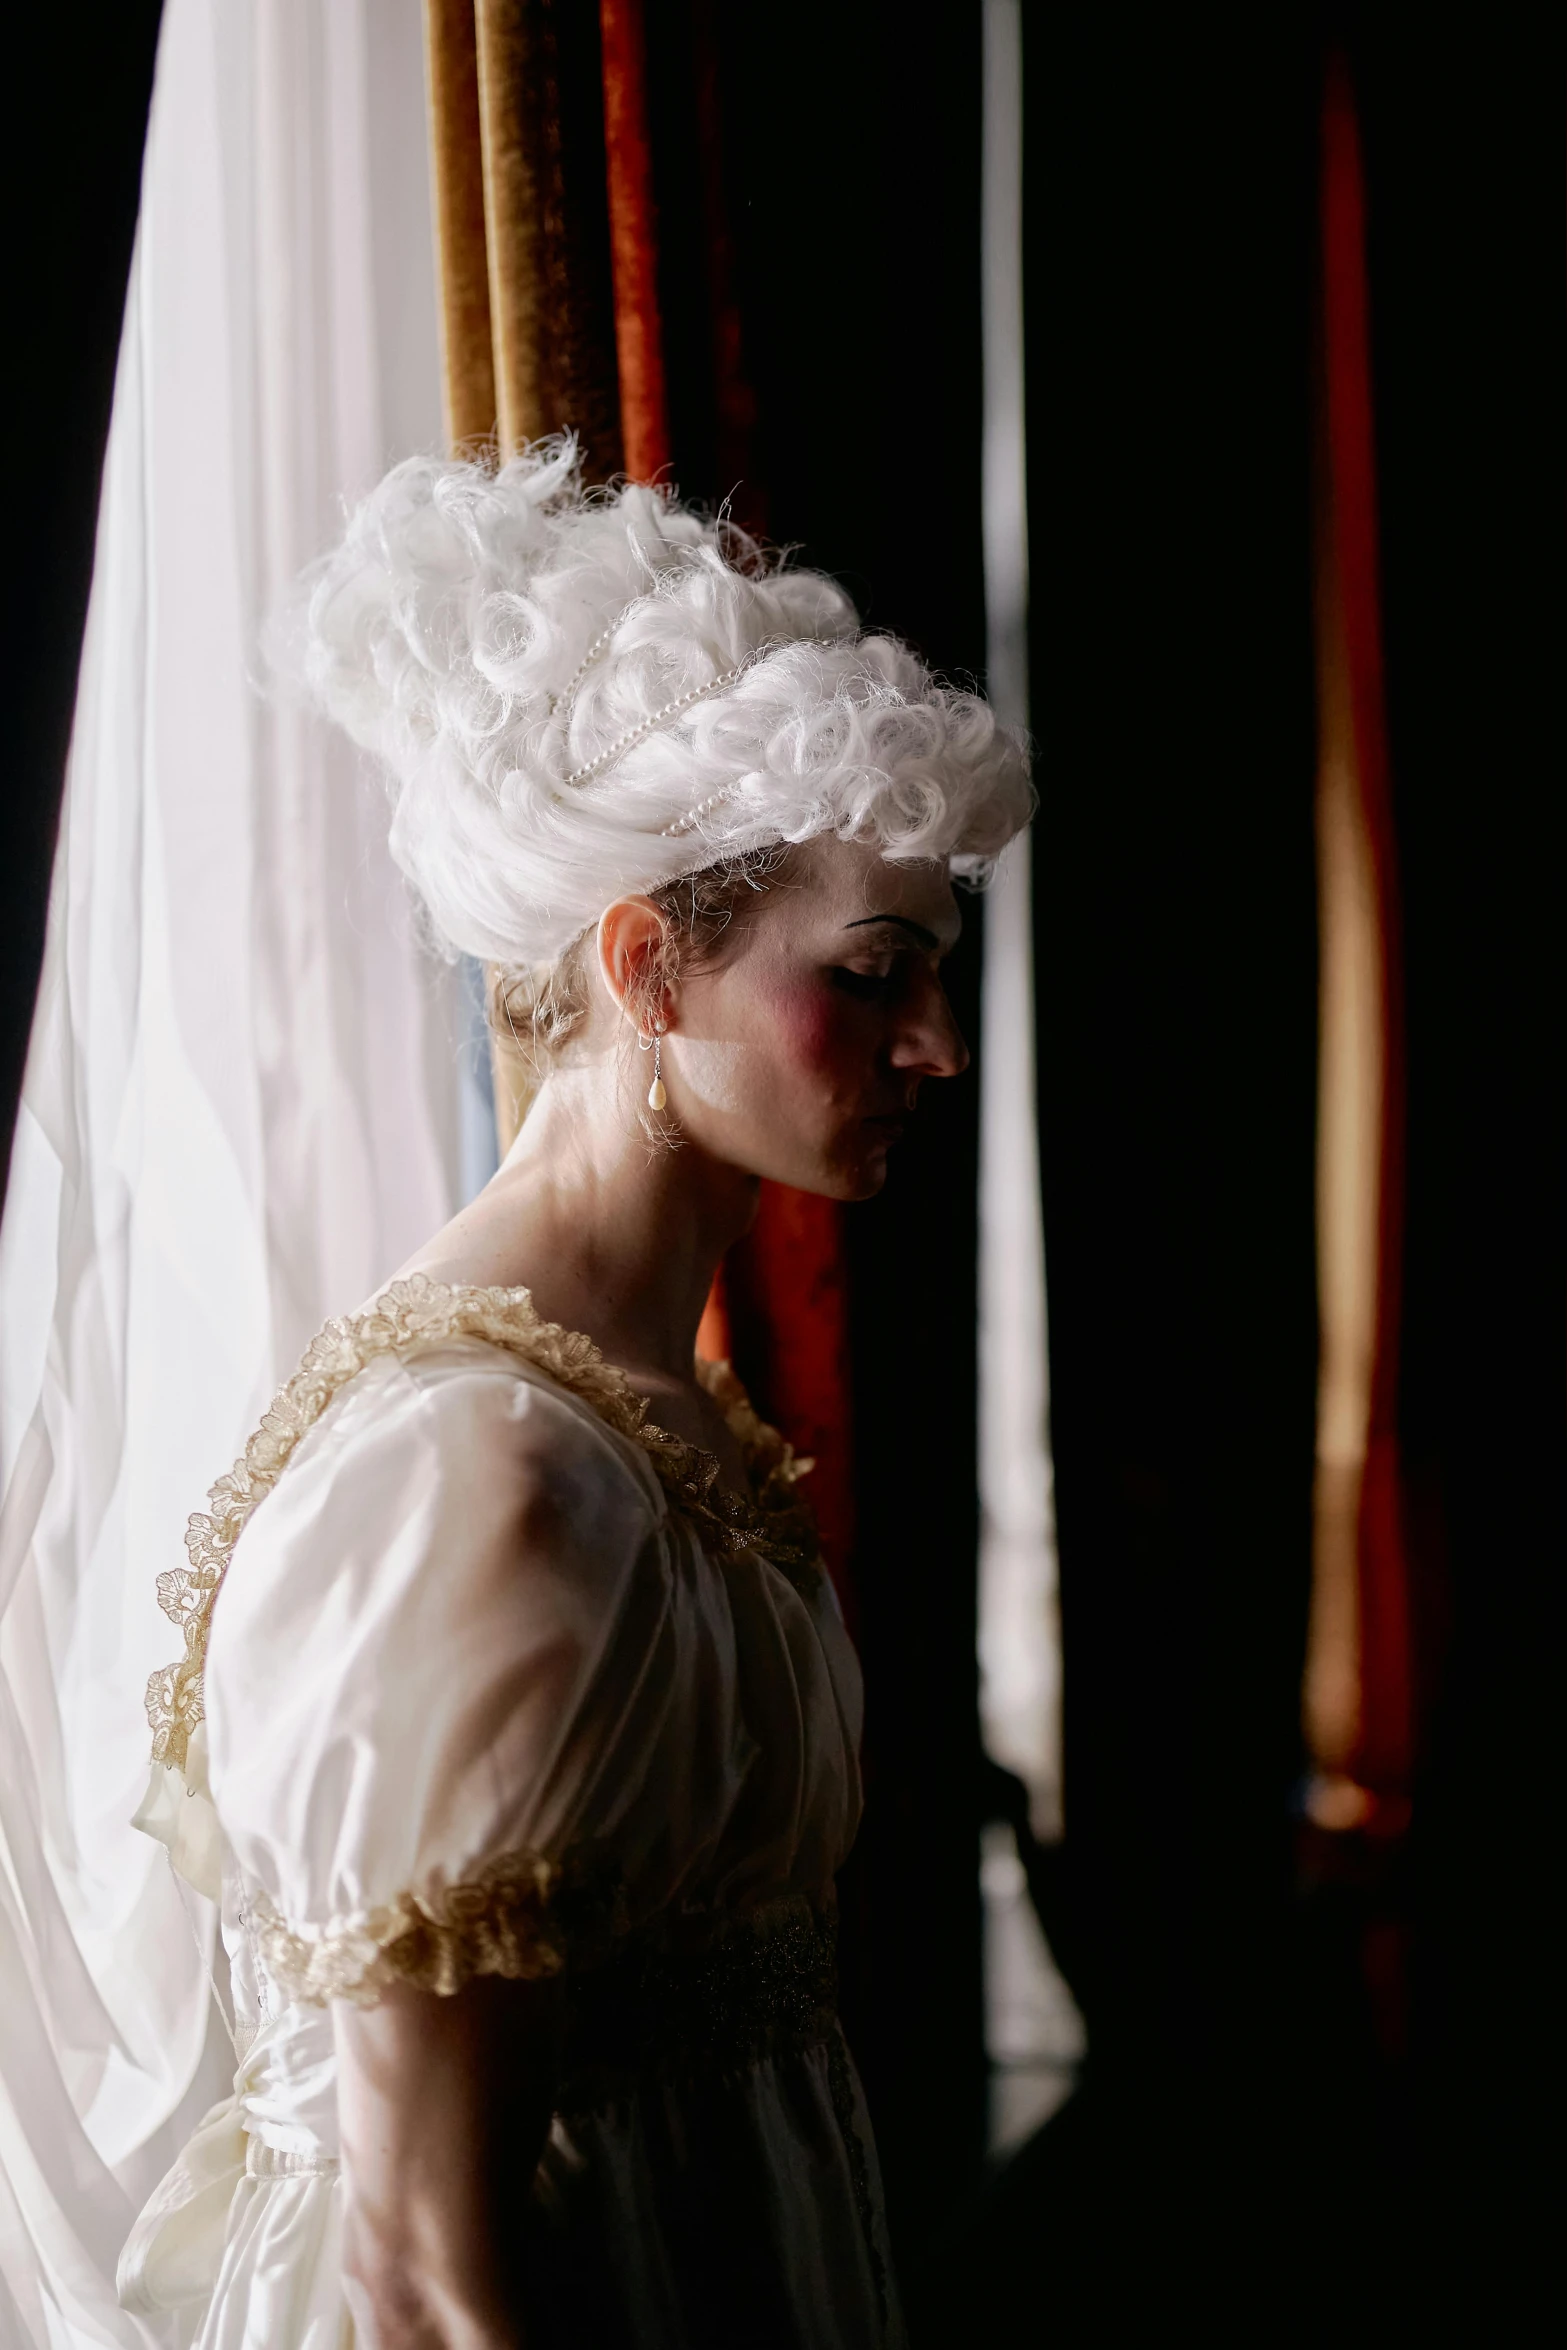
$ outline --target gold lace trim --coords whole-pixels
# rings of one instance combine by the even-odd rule
[[[583,1853],[562,1865],[525,1851],[501,1857],[483,1866],[475,1876],[427,1897],[405,1891],[389,1903],[346,1923],[339,1921],[316,1933],[301,1933],[290,1927],[264,1893],[252,1891],[248,1906],[269,1978],[292,2000],[319,2006],[337,1998],[369,2006],[395,1981],[445,1996],[457,1992],[476,1975],[535,1980],[559,1974],[568,1962],[589,1963],[608,1947],[625,1926],[618,1873]]]
[[[209,1512],[191,1516],[185,1539],[190,1565],[158,1576],[161,1609],[185,1632],[185,1656],[151,1677],[145,1702],[153,1736],[153,1760],[184,1770],[191,1734],[203,1715],[202,1685],[213,1603],[245,1523],[282,1474],[295,1448],[343,1388],[375,1359],[456,1339],[478,1339],[506,1348],[591,1407],[611,1429],[643,1447],[673,1507],[692,1521],[705,1545],[728,1554],[755,1549],[805,1591],[815,1589],[822,1573],[814,1521],[794,1483],[808,1469],[781,1436],[758,1418],[728,1365],[698,1364],[703,1384],[724,1411],[745,1456],[751,1492],[745,1497],[722,1486],[717,1458],[656,1426],[647,1401],[587,1337],[541,1318],[526,1288],[450,1286],[418,1276],[391,1284],[362,1314],[328,1321],[265,1414],[239,1462],[210,1489]],[[377,1913],[391,1930],[392,1912]],[[528,1859],[497,1866],[533,1866]]]

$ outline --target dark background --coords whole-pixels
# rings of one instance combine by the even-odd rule
[[[1541,2138],[1561,2038],[1551,1915],[1561,1802],[1545,1741],[1561,1645],[1563,1370],[1560,896],[1564,65],[1560,32],[1517,12],[1436,20],[1387,10],[1192,12],[1025,7],[1026,281],[1040,1102],[1066,1670],[1067,1838],[1040,1885],[1054,1945],[1089,2016],[1093,2053],[1078,2097],[1000,2179],[982,2176],[979,1921],[974,1893],[973,1086],[951,1089],[880,1203],[850,1218],[860,1620],[869,1684],[870,1812],[847,1898],[848,2015],[878,2124],[901,2253],[926,2339],[1033,2313],[1058,2336],[1173,2317],[1280,2341],[1539,2311],[1553,2164]],[[980,9],[851,4],[731,13],[673,0],[651,14],[677,478],[844,577],[866,611],[952,670],[983,667],[978,501]],[[1309,1595],[1316,1352],[1313,1204],[1316,1026],[1311,474],[1321,73],[1331,48],[1350,64],[1365,144],[1386,661],[1405,948],[1409,1153],[1400,1424],[1409,1484],[1420,1717],[1414,1829],[1402,1840],[1323,1836],[1302,1821],[1299,1697]],[[973,1035],[975,923],[953,986]]]
[[[884,1199],[850,1220],[860,1623],[870,1688],[868,1820],[846,1891],[846,2011],[876,2117],[917,2339],[1114,2340],[1173,2320],[1204,2340],[1533,2339],[1552,2331],[1562,2040],[1560,1675],[1564,1472],[1562,1046],[1564,33],[1545,12],[1165,11],[1025,6],[1026,229],[1040,1099],[1065,1637],[1068,1837],[1042,1884],[1054,1943],[1089,2017],[1093,2051],[1078,2095],[999,2178],[984,2173],[974,1645],[974,1083],[944,1090]],[[955,673],[983,671],[979,472],[980,9],[855,0],[730,9],[709,0],[648,0],[662,269],[678,479],[843,577],[866,611]],[[1414,1824],[1395,1850],[1315,1837],[1297,1819],[1315,1378],[1312,1188],[1315,1032],[1310,470],[1317,110],[1327,42],[1348,55],[1365,134],[1386,662],[1407,993],[1408,1157],[1400,1422],[1413,1504],[1421,1721]],[[93,38],[33,15],[19,62],[36,136],[10,209],[21,441],[6,588],[13,689],[0,836],[0,1045],[10,1108],[25,1053],[134,202],[156,9],[95,10]],[[952,972],[972,1038],[982,920]]]
[[[648,39],[675,479],[696,499],[731,499],[737,519],[841,577],[866,618],[912,640],[942,670],[981,677],[985,643],[981,545],[978,215],[981,66],[977,12],[959,8],[940,40],[912,39],[906,10],[813,0],[780,13],[655,0]],[[866,1824],[841,1888],[845,2022],[865,2077],[900,2235],[912,2246],[943,2219],[983,2158],[985,2098],[977,1838],[975,1375],[977,1083],[927,1089],[918,1136],[881,1201],[847,1216],[857,1536],[851,1574],[868,1691]],[[974,902],[949,976],[954,1007],[975,1042],[982,912]]]
[[[1406,947],[1409,1089],[1402,1434],[1416,1504],[1424,1693],[1423,1752],[1409,1856],[1409,2094],[1422,2259],[1524,2337],[1560,2325],[1562,2289],[1543,2261],[1559,2214],[1563,2167],[1547,2128],[1563,2089],[1561,1696],[1567,1479],[1564,1475],[1564,1178],[1563,651],[1567,636],[1563,180],[1567,31],[1560,16],[1505,10],[1409,40],[1371,11],[1350,28],[1366,129],[1390,724]]]

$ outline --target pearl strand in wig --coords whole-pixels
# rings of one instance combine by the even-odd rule
[[[657,889],[694,871],[829,834],[878,847],[892,861],[938,859],[958,878],[979,884],[1031,810],[1025,753],[977,695],[942,684],[896,639],[860,632],[849,598],[826,576],[765,555],[729,523],[701,518],[668,491],[637,485],[585,492],[575,443],[564,438],[531,444],[495,473],[471,461],[413,458],[397,466],[349,516],[342,541],[312,568],[276,638],[277,659],[386,771],[394,801],[390,845],[447,947],[511,966],[547,967],[620,894]]]

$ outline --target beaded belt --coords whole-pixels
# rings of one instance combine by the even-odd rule
[[[602,1964],[569,1978],[567,2038],[558,2109],[564,2113],[587,2110],[618,2090],[690,2074],[741,2068],[767,2057],[822,2045],[836,2035],[836,1920],[818,1914],[803,1897],[789,1897],[729,1925],[717,1939],[689,1952],[635,1940]]]

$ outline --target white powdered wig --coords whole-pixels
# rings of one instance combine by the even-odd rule
[[[978,696],[943,685],[897,640],[860,633],[852,603],[827,576],[765,557],[730,524],[702,519],[666,491],[636,485],[584,493],[575,444],[566,438],[531,445],[494,474],[473,462],[417,457],[398,465],[350,516],[343,541],[306,575],[295,644],[282,655],[317,700],[387,771],[395,794],[391,848],[449,947],[506,965],[547,966],[615,899],[766,848],[828,835],[879,846],[891,861],[942,860],[956,877],[979,884],[1032,808],[1025,753]]]

